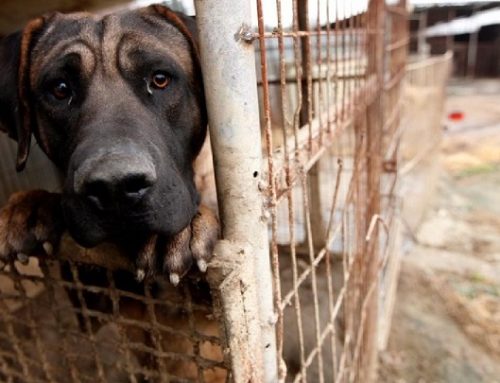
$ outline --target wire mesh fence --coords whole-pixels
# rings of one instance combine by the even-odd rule
[[[401,85],[405,70],[407,44],[405,3],[388,5],[372,0],[365,10],[357,10],[354,2],[318,2],[294,1],[292,5],[292,24],[287,28],[283,15],[284,2],[276,1],[277,25],[268,26],[262,4],[258,3],[259,35],[263,122],[268,169],[268,194],[271,217],[271,252],[273,268],[275,306],[278,310],[277,335],[277,350],[288,368],[279,371],[280,379],[317,382],[367,381],[372,378],[375,359],[379,292],[394,285],[396,278],[388,271],[392,258],[399,251],[395,245],[397,203],[396,194]],[[381,318],[387,320],[383,314],[385,300],[381,299]]]
[[[411,231],[415,231],[423,218],[426,211],[425,207],[435,191],[439,172],[439,159],[440,147],[443,129],[443,113],[446,94],[446,84],[451,73],[453,56],[451,52],[441,55],[428,57],[408,64],[403,97],[404,103],[404,118],[401,133],[401,156],[403,165],[401,166],[400,173],[403,179],[407,180],[404,192],[407,197],[404,202],[402,215],[406,225]],[[425,120],[425,124],[420,123]]]
[[[341,0],[258,0],[237,6],[226,0],[215,2],[196,1],[196,6],[219,199],[223,238],[217,246],[207,277],[193,273],[179,287],[135,282],[132,264],[109,245],[85,251],[66,239],[57,258],[30,258],[26,265],[14,261],[0,270],[0,380],[7,382],[225,382],[367,382],[374,377],[379,326],[390,321],[391,301],[384,292],[395,290],[399,201],[397,197],[402,83],[405,74],[407,39],[406,1],[388,4],[379,0],[354,2]],[[250,16],[252,5],[257,18],[253,28]]]
[[[218,329],[214,322],[210,304],[209,287],[194,276],[180,288],[162,286],[160,295],[158,286],[151,284],[140,284],[132,278],[133,265],[112,247],[107,246],[88,251],[75,246],[69,239],[64,239],[64,259],[33,258],[25,265],[16,261],[6,266],[0,273],[1,301],[2,306],[0,319],[1,357],[0,377],[3,382],[123,382],[156,381],[188,382],[197,381],[224,381],[227,374]],[[113,261],[102,260],[103,255]]]

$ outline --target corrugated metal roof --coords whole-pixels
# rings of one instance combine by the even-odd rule
[[[498,8],[491,9],[484,11],[478,12],[468,17],[458,18],[448,22],[439,23],[431,27],[427,28],[425,33],[426,37],[468,34],[476,32],[483,26],[500,24],[500,7]]]

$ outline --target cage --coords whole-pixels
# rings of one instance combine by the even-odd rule
[[[111,244],[85,251],[65,236],[57,257],[31,257],[25,265],[13,260],[0,269],[0,381],[11,382],[368,382],[374,377],[378,347],[384,344],[391,313],[398,267],[399,210],[398,175],[402,82],[406,69],[407,13],[405,1],[284,0],[266,1],[196,0],[196,10],[222,233],[206,276],[193,272],[177,287],[135,282],[132,265]]]

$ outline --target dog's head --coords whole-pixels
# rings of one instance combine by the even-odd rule
[[[197,210],[198,198],[193,179],[193,162],[205,138],[207,121],[194,21],[165,7],[152,6],[143,9],[98,17],[87,14],[55,14],[30,21],[23,31],[6,37],[0,42],[0,128],[18,141],[18,170],[23,168],[28,156],[31,135],[34,134],[41,148],[65,175],[63,194],[63,210],[71,234],[83,245],[92,246],[107,239],[118,240],[140,233],[155,232],[169,236],[175,234],[188,225]]]

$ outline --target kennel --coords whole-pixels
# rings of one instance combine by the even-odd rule
[[[402,82],[405,72],[408,39],[406,1],[283,0],[267,1],[196,0],[196,7],[222,233],[206,276],[193,272],[176,288],[164,283],[160,296],[153,284],[142,285],[143,294],[134,294],[118,283],[117,275],[133,272],[133,266],[110,244],[86,251],[65,237],[58,257],[30,258],[27,264],[11,262],[0,269],[0,380],[7,382],[279,382],[367,382],[374,378],[377,350],[387,331],[379,331],[389,320],[397,276],[399,224],[398,159]],[[87,281],[79,270],[84,263],[100,276],[99,283]],[[106,311],[87,305],[86,297],[93,295],[106,303]]]

